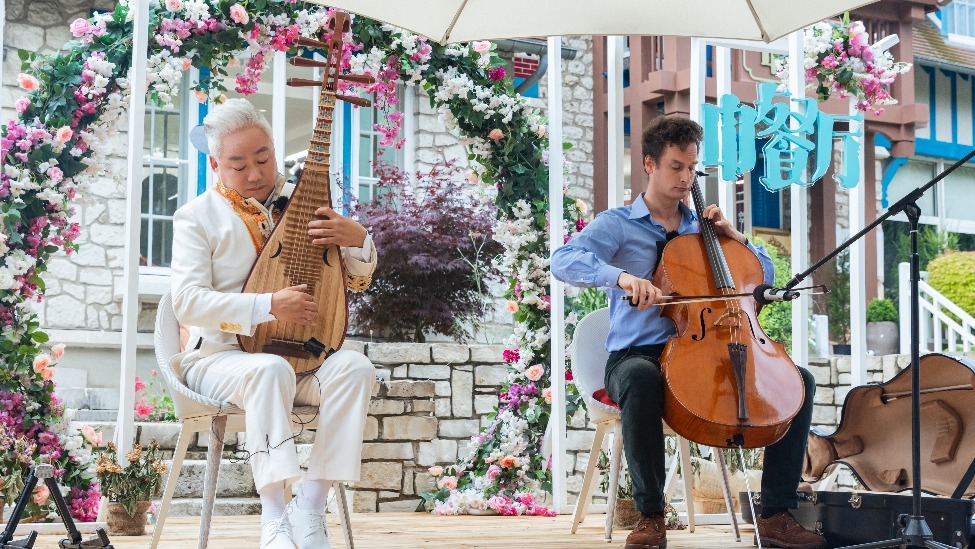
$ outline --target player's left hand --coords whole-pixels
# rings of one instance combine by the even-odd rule
[[[734,228],[730,221],[726,218],[721,210],[718,206],[712,204],[705,207],[703,211],[703,217],[710,220],[714,226],[716,231],[719,236],[724,236],[735,240],[743,244],[746,242],[745,236]]]
[[[308,233],[311,238],[312,244],[319,246],[334,244],[345,247],[361,247],[364,243],[367,233],[366,229],[360,224],[354,220],[343,216],[329,207],[319,207],[314,214],[320,218],[308,222]]]

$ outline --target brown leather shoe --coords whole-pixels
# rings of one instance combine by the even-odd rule
[[[664,518],[662,514],[642,514],[642,518],[627,537],[626,542],[625,549],[666,549],[666,526]]]
[[[787,549],[827,549],[826,540],[821,536],[802,527],[788,511],[784,511],[767,518],[757,517],[757,530],[762,539],[762,547],[775,547]]]

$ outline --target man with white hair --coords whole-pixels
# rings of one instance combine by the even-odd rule
[[[203,123],[211,168],[217,176],[217,184],[179,209],[174,216],[172,283],[173,306],[180,323],[191,328],[186,350],[173,358],[173,364],[190,388],[209,397],[234,404],[246,411],[246,446],[262,508],[262,549],[329,548],[325,523],[326,498],[333,482],[359,480],[363,432],[375,374],[374,366],[364,355],[347,349],[333,353],[315,373],[297,379],[292,366],[278,355],[242,352],[237,343],[236,334],[252,335],[259,324],[275,320],[309,325],[315,318],[316,303],[297,286],[266,294],[241,294],[244,282],[293,189],[276,170],[271,129],[266,119],[249,101],[234,98],[213,109]],[[339,244],[352,287],[367,285],[376,264],[376,252],[365,227],[337,213],[326,204],[315,212],[319,217],[308,224],[310,245]],[[284,492],[300,475],[291,419],[293,405],[320,406],[319,425],[300,492],[286,507]]]

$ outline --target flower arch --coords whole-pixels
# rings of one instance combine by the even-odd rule
[[[550,485],[551,473],[542,455],[542,437],[550,414],[548,256],[547,241],[548,181],[546,129],[540,114],[515,92],[502,60],[489,42],[443,46],[390,26],[356,16],[351,34],[345,37],[342,61],[344,71],[375,74],[378,81],[363,92],[375,95],[377,106],[388,110],[396,104],[396,81],[422,86],[446,127],[457,132],[471,155],[469,179],[494,200],[500,213],[494,236],[505,246],[500,265],[508,275],[508,299],[516,323],[503,357],[510,369],[492,423],[471,441],[470,452],[445,471],[436,490],[425,495],[431,509],[447,514],[490,506],[505,514],[551,514],[534,497]],[[49,454],[62,469],[73,515],[80,520],[93,520],[99,496],[90,449],[101,442],[90,429],[72,429],[50,381],[51,362],[63,353],[63,345],[50,348],[30,303],[42,300],[45,286],[41,277],[52,254],[76,252],[80,226],[70,220],[92,181],[106,173],[106,142],[116,134],[116,124],[127,103],[132,42],[131,16],[127,0],[120,0],[114,11],[74,21],[69,28],[76,39],[49,57],[20,51],[23,66],[17,81],[27,94],[16,101],[17,117],[0,128],[0,199],[0,362],[0,447],[19,448],[15,459],[0,459],[0,477],[15,478],[40,454]],[[327,7],[290,0],[153,0],[150,5],[149,96],[160,105],[170,104],[182,73],[191,67],[208,69],[193,88],[199,100],[225,100],[224,78],[242,49],[251,53],[245,68],[233,84],[238,93],[253,94],[271,52],[294,51],[298,36],[329,40]],[[567,235],[584,227],[582,206],[567,198],[564,203]],[[384,145],[400,146],[401,115],[392,114],[381,130]],[[13,491],[16,481],[3,486]]]

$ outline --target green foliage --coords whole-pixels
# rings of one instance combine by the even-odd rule
[[[791,302],[776,302],[763,307],[759,316],[759,322],[766,334],[774,340],[784,343],[790,352],[792,344]],[[749,240],[757,246],[763,246],[773,262],[775,275],[775,286],[782,287],[791,279],[792,275],[789,256],[779,249],[758,237],[749,236]]]
[[[884,296],[894,301],[898,300],[898,263],[910,262],[910,243],[909,224],[898,221],[888,221],[883,223],[884,245],[884,277],[885,283]],[[952,251],[975,251],[975,235],[941,231],[930,225],[922,225],[918,232],[918,247],[920,270],[926,270],[929,262],[940,255]]]
[[[975,274],[975,252],[951,252],[940,256],[928,263],[928,282],[932,287],[959,306],[963,310],[971,315],[975,315],[975,286],[972,282],[973,274]]]
[[[829,318],[829,329],[831,339],[837,343],[844,344],[849,342],[850,318],[850,268],[848,251],[844,251],[829,261],[820,269],[818,282],[826,285],[828,291],[824,300],[822,295],[816,302],[816,308],[821,311],[824,309]]]
[[[868,304],[866,312],[866,322],[884,322],[888,321],[895,322],[898,320],[898,313],[896,308],[891,300],[884,298],[874,298]]]

